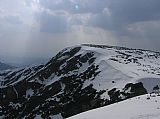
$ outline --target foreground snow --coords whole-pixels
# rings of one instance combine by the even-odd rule
[[[104,107],[79,114],[75,116],[68,118],[69,119],[160,119],[160,96],[156,96],[152,94],[153,96],[154,97],[150,97],[148,93],[147,95],[140,96],[117,103]],[[149,97],[151,99],[146,99]]]

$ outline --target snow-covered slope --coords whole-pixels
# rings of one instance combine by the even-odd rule
[[[125,100],[125,101],[120,102],[96,109],[79,114],[69,118],[67,119],[160,119],[160,96],[158,96],[154,94],[153,93],[151,98],[149,94],[145,95],[140,96]],[[154,96],[156,97],[153,97]]]
[[[117,87],[122,87],[127,83],[132,82],[130,83],[143,82],[144,86],[147,90],[148,92],[152,92],[153,87],[156,85],[160,85],[160,53],[147,50],[137,49],[131,49],[122,47],[112,46],[102,46],[90,45],[86,45],[82,47],[82,51],[87,51],[87,52],[91,51],[94,52],[94,56],[96,57],[95,63],[99,65],[99,69],[101,72],[97,77],[96,76],[97,80],[94,80],[93,83],[96,89],[97,88],[102,89],[104,85],[104,87],[109,87],[113,88],[114,87],[119,88]],[[114,80],[115,84],[110,83]]]
[[[61,115],[65,118],[91,109],[107,105],[130,98],[136,96],[152,92],[154,87],[158,85],[160,86],[160,53],[146,50],[136,49],[131,49],[123,47],[113,46],[91,45],[81,45],[64,49],[60,52],[47,63],[43,65],[28,67],[11,71],[6,71],[0,74],[0,115],[6,115],[10,118],[33,118],[37,115],[44,118],[48,118],[55,115]]]

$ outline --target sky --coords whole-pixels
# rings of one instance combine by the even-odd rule
[[[160,12],[160,0],[0,0],[0,56],[14,56],[43,57],[50,57],[54,56],[57,52],[67,47],[87,43],[109,45],[115,45],[136,48],[150,49],[151,50],[160,51]]]

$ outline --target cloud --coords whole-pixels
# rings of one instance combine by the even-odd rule
[[[118,21],[130,23],[133,22],[146,21],[151,20],[155,20],[160,19],[159,10],[160,10],[159,5],[160,5],[160,1],[158,0],[153,0],[155,1],[149,0],[133,0],[135,1],[131,0],[126,0],[116,1],[112,1],[110,0],[109,5],[108,4],[109,9],[111,9],[113,16],[113,17],[117,18]]]
[[[0,0],[0,32],[0,45],[1,51],[5,49],[6,51],[10,48],[13,48],[9,50],[14,52],[15,47],[17,49],[15,52],[28,50],[28,54],[37,51],[33,54],[47,55],[47,52],[53,52],[64,48],[71,45],[87,43],[94,43],[112,45],[121,45],[131,47],[143,48],[155,50],[160,50],[159,43],[160,45],[160,37],[159,33],[160,29],[160,13],[159,15],[160,7],[160,0],[21,0],[23,1],[17,0],[13,1],[9,0]],[[42,48],[45,43],[48,47]],[[19,47],[17,46],[15,42],[19,42]],[[11,44],[15,43],[14,48]],[[20,39],[25,39],[23,41]],[[6,46],[10,43],[10,45]]]
[[[93,13],[97,13],[102,11],[105,6],[106,6],[107,0],[100,0],[102,1],[96,0],[53,0],[55,1],[51,0],[39,0],[40,5],[45,8],[47,9],[54,10],[64,10],[69,12],[73,14]]]
[[[105,6],[106,1],[104,0],[104,2],[102,1],[92,0],[54,0],[56,1],[50,0],[39,0],[39,4],[42,12],[38,12],[38,22],[40,26],[40,31],[44,32],[55,33],[61,33],[70,31],[71,28],[75,25],[81,25],[85,26],[88,25],[87,22],[91,14],[96,14],[102,11]]]
[[[55,15],[47,13],[47,12],[44,11],[37,14],[37,19],[39,23],[40,27],[40,31],[42,32],[55,33],[63,33],[69,31],[70,28],[68,26],[68,22],[67,17],[59,15]]]
[[[15,24],[21,24],[22,22],[19,16],[15,15],[9,15],[11,16],[6,16],[5,19],[8,23]]]
[[[152,41],[154,39],[159,39],[160,37],[159,31],[160,29],[160,20],[156,20],[158,21],[150,21],[138,22],[131,24],[126,27],[126,36],[136,37],[140,37],[144,39],[150,39]]]
[[[90,24],[91,25],[105,29],[109,29],[120,30],[130,24],[138,22],[147,21],[159,20],[160,19],[160,15],[159,13],[160,9],[159,4],[160,6],[160,1],[158,0],[153,0],[155,1],[149,0],[128,0],[119,0],[121,1],[108,0],[107,4],[106,5],[107,11],[109,11],[108,13],[104,13],[105,8],[100,12],[96,14],[91,17],[89,22]]]
[[[128,25],[133,24],[138,22],[149,21],[158,20],[160,19],[160,15],[159,13],[160,9],[159,4],[160,6],[160,1],[158,0],[153,0],[155,1],[149,0],[123,0],[119,1],[109,0],[100,0],[102,1],[96,0],[47,0],[39,0],[40,5],[43,9],[48,10],[52,12],[59,11],[64,11],[70,15],[66,16],[70,19],[70,21],[64,23],[68,23],[70,26],[75,25],[81,25],[94,27],[98,27],[106,30],[110,30],[112,32],[117,32],[117,34],[126,34],[123,32],[126,32]],[[87,16],[88,15],[87,19],[82,19]],[[55,18],[59,16],[59,14],[55,17]]]

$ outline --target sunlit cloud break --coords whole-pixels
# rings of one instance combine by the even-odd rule
[[[46,0],[16,0],[12,1],[8,0],[0,0],[0,5],[0,55],[7,55],[46,56],[46,57],[51,56],[57,53],[57,52],[65,47],[77,44],[90,43],[96,44],[117,45],[132,47],[137,48],[144,48],[159,51],[160,37],[159,33],[160,27],[160,13],[159,15],[160,7],[159,8],[160,2],[159,0],[150,1],[142,0],[122,0],[118,1],[108,0]],[[44,47],[45,44],[48,47]]]

